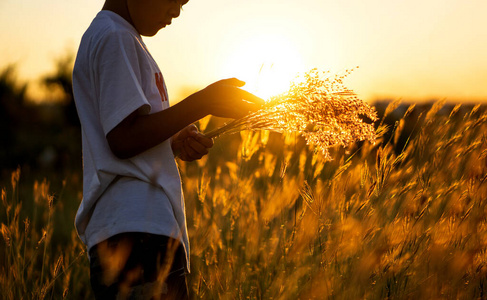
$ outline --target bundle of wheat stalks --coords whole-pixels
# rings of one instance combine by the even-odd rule
[[[305,74],[303,80],[293,83],[288,91],[280,95],[272,97],[261,109],[207,133],[206,136],[212,138],[223,134],[234,133],[243,130],[267,130],[279,132],[292,132],[300,134],[306,139],[307,143],[313,145],[322,152],[326,160],[332,160],[328,148],[336,145],[347,146],[353,142],[367,140],[375,143],[376,135],[372,122],[377,120],[377,114],[374,108],[358,98],[354,92],[344,86],[343,80],[353,70],[348,70],[342,75],[332,75],[328,72],[323,72],[313,69]],[[364,122],[363,117],[369,118],[370,123]]]

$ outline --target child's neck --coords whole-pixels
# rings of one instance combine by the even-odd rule
[[[128,22],[133,25],[133,23],[128,8],[127,1],[125,0],[106,0],[102,10],[106,10],[111,11],[119,15],[123,18]]]

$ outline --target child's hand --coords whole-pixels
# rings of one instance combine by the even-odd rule
[[[207,113],[218,117],[231,118],[237,119],[242,117],[249,113],[258,109],[266,102],[264,100],[240,88],[246,83],[235,78],[229,78],[214,83],[197,93],[200,96],[203,103],[201,103]]]
[[[192,124],[186,127],[174,136],[171,143],[174,154],[182,160],[187,161],[193,161],[199,159],[208,153],[208,149],[213,146],[213,140],[204,136],[204,135],[199,132],[196,126]]]

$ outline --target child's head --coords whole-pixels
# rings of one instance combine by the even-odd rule
[[[177,18],[180,14],[181,7],[190,0],[127,0],[127,8],[133,25],[141,35],[148,36],[154,36],[158,31],[171,23],[172,19]]]

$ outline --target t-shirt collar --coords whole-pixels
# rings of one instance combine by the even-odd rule
[[[112,11],[108,10],[102,10],[97,14],[100,16],[105,16],[120,24],[121,26],[125,27],[129,30],[136,34],[136,35],[140,36],[140,35],[133,25],[131,24],[126,20],[122,17],[116,13]]]

